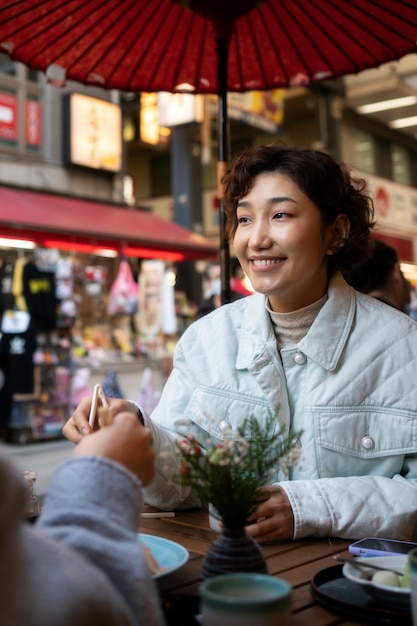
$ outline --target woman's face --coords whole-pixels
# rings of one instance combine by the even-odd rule
[[[319,209],[299,188],[290,178],[279,173],[264,173],[257,176],[249,193],[238,202],[237,213],[238,224],[234,240],[234,250],[255,291],[268,295],[271,308],[278,312],[290,312],[306,306],[316,301],[326,293],[328,280],[327,271],[328,254],[332,243],[346,233],[342,232],[346,216],[338,216],[333,224],[328,226],[323,225]]]

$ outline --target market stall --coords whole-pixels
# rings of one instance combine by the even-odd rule
[[[0,350],[1,368],[7,379],[3,389],[10,401],[8,422],[13,438],[23,443],[29,438],[42,439],[60,436],[63,424],[83,395],[88,394],[97,377],[102,384],[110,371],[126,379],[126,366],[136,380],[136,398],[141,392],[142,378],[158,394],[170,369],[173,348],[181,326],[177,324],[176,297],[174,291],[175,264],[185,260],[210,259],[217,255],[216,247],[207,239],[147,211],[0,186],[0,273],[0,306],[3,346]],[[13,319],[17,312],[24,312],[34,328],[34,342],[22,344],[22,335],[8,333],[5,321]],[[24,370],[32,384],[21,385],[23,378],[14,376],[14,385],[9,384],[10,362],[16,360],[15,350],[18,345],[26,358]]]

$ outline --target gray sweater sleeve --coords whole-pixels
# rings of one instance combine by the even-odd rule
[[[142,484],[135,476],[120,464],[98,457],[77,457],[61,465],[52,479],[38,525],[43,532],[76,551],[102,571],[121,595],[129,608],[136,624],[163,624],[163,619],[156,587],[149,573],[143,549],[137,537],[137,533],[143,502]]]

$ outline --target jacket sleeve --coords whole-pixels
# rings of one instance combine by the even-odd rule
[[[143,493],[140,481],[122,465],[100,457],[77,457],[61,465],[53,476],[38,525],[43,532],[81,554],[105,574],[123,597],[133,616],[135,624],[162,624],[163,620],[156,589],[145,559],[145,555],[137,536],[143,502]]]
[[[327,478],[312,480],[297,480],[279,483],[289,498],[294,514],[294,540],[309,536],[324,537],[330,536],[351,539],[357,539],[370,535],[409,541],[417,539],[417,484],[415,480],[408,480],[398,474],[392,478],[380,476],[362,476]]]
[[[177,509],[186,509],[200,506],[199,499],[190,487],[181,485],[174,477],[178,475],[179,465],[175,440],[183,436],[189,435],[193,426],[184,417],[194,388],[194,384],[180,341],[177,345],[174,360],[174,367],[165,385],[158,405],[154,410],[150,418],[143,409],[139,406],[144,416],[145,424],[152,432],[156,458],[155,468],[156,472],[153,481],[145,490],[146,502],[164,510]]]

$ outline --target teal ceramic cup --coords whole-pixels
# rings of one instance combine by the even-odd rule
[[[412,614],[413,626],[417,626],[417,547],[409,552],[410,573],[411,589],[411,600]]]
[[[247,573],[239,573],[216,576],[207,579],[200,585],[201,609],[202,617],[204,626],[220,626],[224,624],[228,626],[276,626],[286,626],[290,625],[291,603],[291,585],[285,581],[265,574]]]

